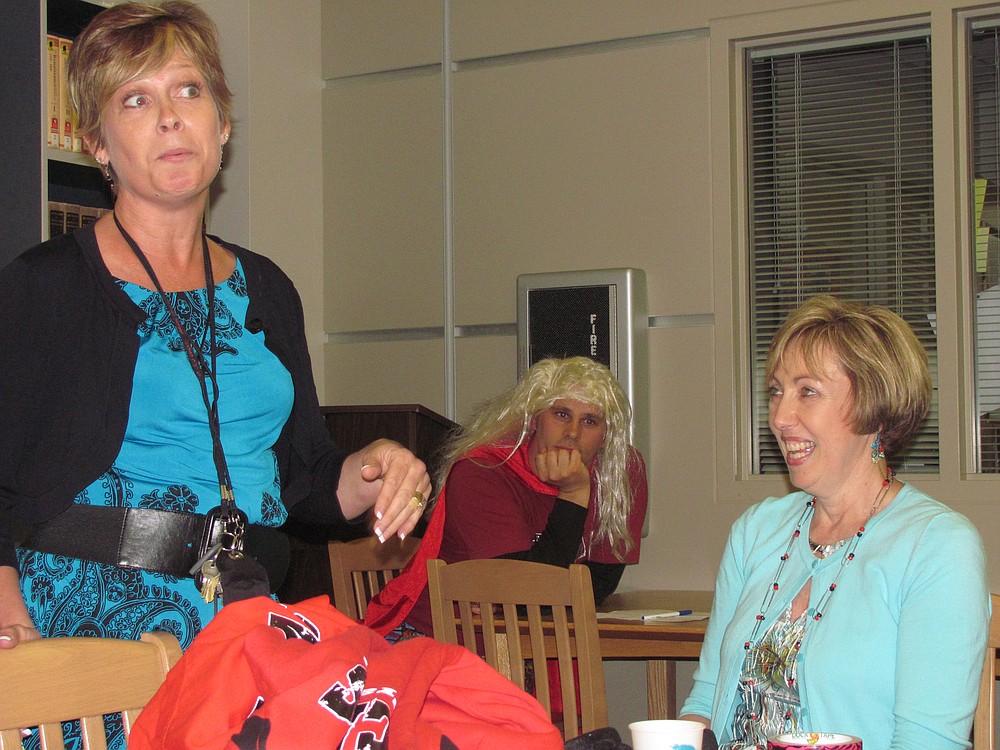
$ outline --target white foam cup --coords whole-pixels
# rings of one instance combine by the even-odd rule
[[[631,734],[633,750],[702,750],[702,740],[705,727],[699,722],[683,720],[645,720],[628,724]]]

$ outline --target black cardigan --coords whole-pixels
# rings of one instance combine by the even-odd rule
[[[69,506],[76,495],[109,468],[118,455],[125,434],[139,340],[136,331],[144,315],[115,282],[101,257],[92,225],[32,248],[0,271],[0,565],[16,566],[12,528],[16,525],[44,522]],[[250,299],[246,324],[263,328],[266,344],[291,374],[295,395],[291,415],[274,446],[282,483],[282,500],[293,515],[326,524],[344,521],[335,493],[345,453],[332,444],[320,413],[305,336],[301,302],[291,280],[268,258],[219,240],[242,261]]]

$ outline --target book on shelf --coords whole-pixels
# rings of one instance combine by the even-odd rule
[[[80,140],[75,131],[75,113],[68,92],[68,60],[73,44],[72,40],[64,38],[59,38],[59,85],[60,123],[62,136],[61,145],[62,150],[80,152],[81,148]]]
[[[90,154],[90,151],[85,146],[79,133],[78,122],[78,115],[75,109],[70,104],[69,109],[69,116],[71,120],[71,126],[73,138],[72,143],[72,150],[76,153],[81,153]]]
[[[49,201],[49,234],[50,238],[71,232],[78,228],[94,223],[103,215],[110,212],[110,209],[59,202]]]
[[[46,108],[48,124],[47,142],[50,147],[77,153],[87,153],[77,132],[77,117],[68,94],[67,62],[73,45],[73,40],[55,35],[46,35]]]
[[[108,210],[91,206],[79,206],[80,220],[80,225],[85,226],[94,223],[102,216],[106,213],[108,213]]]
[[[61,106],[59,98],[59,38],[53,35],[47,35],[46,42],[46,107],[48,126],[47,142],[50,147],[57,148],[61,147],[61,135],[60,120]]]
[[[52,238],[65,233],[65,222],[66,204],[53,201],[49,201],[49,237]]]
[[[81,220],[78,206],[74,204],[66,204],[65,217],[65,222],[64,233],[70,233],[81,227]]]

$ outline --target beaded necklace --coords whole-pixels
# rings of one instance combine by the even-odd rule
[[[887,466],[886,475],[864,522],[845,547],[844,557],[833,581],[817,603],[815,614],[810,618],[815,622],[819,622],[844,570],[854,559],[856,549],[865,531],[866,525],[879,509],[894,481],[894,471]],[[801,534],[802,526],[813,511],[816,501],[814,496],[807,502],[784,552],[780,558],[773,582],[766,591],[750,638],[744,645],[745,650],[750,650],[756,644],[759,631],[768,611],[780,588],[779,581],[784,567],[791,554],[793,546]],[[798,651],[805,636],[805,628],[794,646],[794,651]]]

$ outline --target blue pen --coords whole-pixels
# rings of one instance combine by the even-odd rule
[[[689,615],[694,614],[692,610],[688,609],[686,610],[682,610],[671,612],[660,613],[652,615],[645,615],[641,618],[644,620],[649,620],[666,619],[679,616]]]

